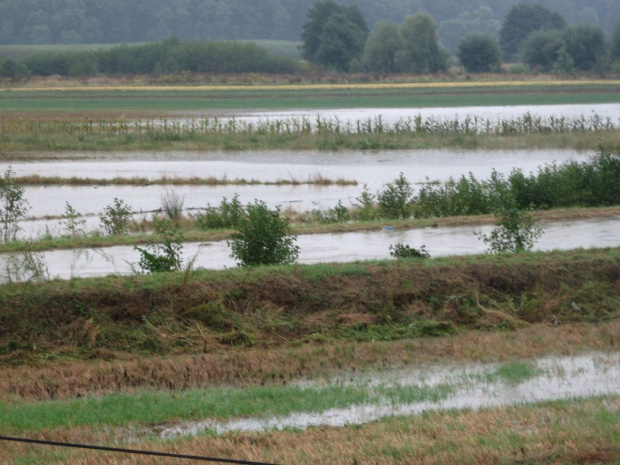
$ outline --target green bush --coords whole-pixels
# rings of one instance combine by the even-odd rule
[[[390,255],[395,258],[400,259],[423,259],[430,258],[430,255],[426,249],[425,245],[422,245],[419,249],[413,248],[408,245],[400,242],[394,245],[390,245]]]
[[[100,217],[100,222],[108,235],[118,235],[127,234],[132,213],[130,206],[123,202],[124,201],[114,197],[113,205],[106,206],[103,213]]]
[[[151,273],[177,271],[181,270],[182,260],[181,256],[183,245],[183,237],[181,233],[173,227],[169,220],[161,220],[155,219],[155,230],[162,243],[148,245],[146,248],[134,247],[141,255],[138,266],[142,272]]]
[[[535,225],[535,219],[530,213],[513,208],[509,209],[502,209],[496,213],[496,227],[489,236],[478,233],[480,239],[486,243],[489,247],[489,251],[493,253],[516,253],[531,250],[537,239],[542,235],[542,231],[539,227]]]
[[[23,219],[30,207],[28,201],[24,198],[25,190],[23,186],[15,182],[15,173],[10,165],[0,179],[0,233],[2,241],[5,243],[15,239],[17,234],[21,228],[19,226],[19,221]]]
[[[196,214],[194,217],[199,227],[204,230],[211,229],[233,228],[238,227],[242,220],[246,215],[245,209],[240,202],[236,193],[230,202],[224,197],[221,202],[219,207],[214,207],[208,206],[206,212]]]
[[[385,190],[377,194],[377,198],[379,209],[379,213],[382,218],[393,219],[407,218],[411,215],[410,204],[413,198],[413,190],[401,171],[398,178],[391,183],[387,183]]]
[[[253,204],[249,204],[246,208],[247,215],[240,222],[237,231],[232,234],[232,240],[228,243],[231,248],[231,257],[237,260],[240,266],[275,265],[294,263],[299,253],[299,247],[295,245],[296,237],[290,231],[288,219],[280,216],[280,209],[270,210],[264,202],[256,200]]]

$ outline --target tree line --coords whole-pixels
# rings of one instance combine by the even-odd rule
[[[315,0],[61,0],[0,0],[0,44],[119,43],[151,42],[174,36],[184,40],[242,40],[263,39],[298,40],[309,9],[315,4]],[[511,8],[522,0],[341,0],[343,4],[357,6],[373,29],[380,20],[400,22],[403,18],[425,11],[437,21],[440,41],[451,53],[455,53],[460,40],[470,32],[480,32],[498,36],[503,19]],[[536,0],[539,4],[551,10],[560,11],[570,25],[589,23],[600,25],[609,34],[620,17],[620,1],[614,0]]]
[[[388,20],[379,21],[372,31],[361,9],[357,5],[337,3],[333,0],[317,0],[309,10],[301,34],[301,55],[316,69],[356,72],[426,74],[445,72],[450,67],[460,63],[467,72],[499,72],[502,61],[510,62],[521,61],[534,71],[566,73],[581,71],[602,73],[611,70],[620,71],[620,22],[616,23],[609,38],[602,27],[590,23],[569,27],[563,15],[538,4],[519,3],[511,8],[502,22],[498,40],[490,33],[472,32],[460,40],[455,56],[459,59],[450,61],[451,52],[441,45],[438,24],[430,14],[421,12],[406,17],[401,25]],[[0,58],[0,77],[18,79],[30,75],[92,76],[97,74],[114,75],[198,73],[241,73],[245,72],[294,73],[304,66],[292,59],[270,54],[263,48],[251,42],[224,42],[182,39],[171,37],[160,42],[130,46],[124,45],[92,51],[56,53],[37,53],[18,59]]]

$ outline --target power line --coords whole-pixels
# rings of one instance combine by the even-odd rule
[[[153,456],[212,462],[245,465],[278,465],[273,463],[260,462],[232,459],[170,453],[109,447],[83,444],[71,443],[34,439],[0,436],[0,441],[7,441],[33,444],[85,449],[128,454]]]

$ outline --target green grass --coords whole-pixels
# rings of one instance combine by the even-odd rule
[[[318,412],[333,408],[344,408],[352,405],[376,404],[386,399],[395,404],[425,401],[438,401],[448,396],[453,391],[447,384],[430,387],[408,386],[370,388],[366,386],[330,386],[322,388],[280,387],[254,387],[243,389],[222,389],[194,390],[182,392],[145,392],[133,394],[121,394],[102,397],[31,403],[18,402],[12,403],[0,403],[0,430],[5,434],[30,431],[50,430],[67,427],[102,425],[118,426],[133,423],[148,425],[159,424],[174,420],[203,419],[207,418],[222,419],[250,416],[268,417],[275,415],[286,415],[296,412]]]
[[[619,85],[601,83],[597,84],[554,86],[517,86],[454,88],[449,87],[402,89],[304,89],[290,90],[274,88],[270,90],[247,89],[225,90],[200,90],[189,87],[182,90],[109,90],[101,91],[91,90],[69,91],[0,91],[0,111],[15,112],[47,112],[146,111],[168,112],[187,111],[315,109],[326,108],[363,108],[367,107],[404,108],[515,105],[572,104],[620,103]]]

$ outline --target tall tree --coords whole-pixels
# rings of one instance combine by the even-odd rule
[[[402,36],[398,27],[395,23],[388,21],[380,21],[368,38],[365,45],[363,60],[364,67],[370,71],[390,73],[396,71],[396,57],[398,52],[402,49],[403,43]]]
[[[513,7],[505,18],[500,31],[500,43],[505,59],[510,60],[514,59],[520,47],[525,40],[532,32],[543,29],[563,29],[566,25],[564,18],[559,13],[551,11],[541,5],[521,3]]]
[[[564,46],[574,65],[577,69],[587,71],[593,70],[599,67],[605,67],[607,60],[607,45],[604,31],[599,27],[589,24],[586,24],[566,29],[564,33]]]
[[[461,62],[467,71],[475,73],[486,72],[494,72],[498,71],[501,63],[501,56],[499,46],[495,38],[487,34],[472,33],[468,35],[460,42],[458,50],[458,56]]]
[[[356,5],[347,6],[341,5],[332,0],[320,0],[308,12],[308,21],[304,24],[302,34],[302,56],[312,62],[335,67],[342,70],[347,70],[352,59],[361,59],[364,45],[368,34],[368,28],[364,16]]]
[[[438,25],[430,15],[419,12],[414,16],[407,17],[401,29],[401,33],[403,37],[403,48],[398,55],[397,62],[400,69],[407,72],[420,73],[434,73],[440,71],[444,71],[447,67],[448,52],[439,45],[438,36]]]

